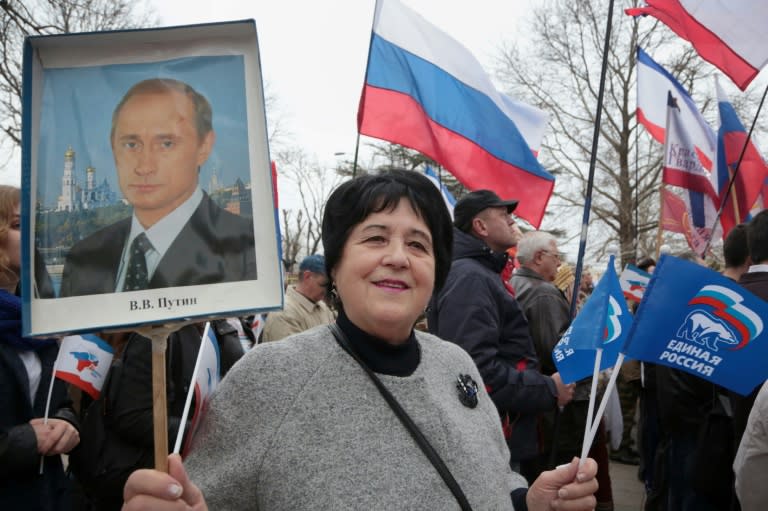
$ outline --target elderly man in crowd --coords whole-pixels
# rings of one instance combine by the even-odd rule
[[[334,322],[335,318],[334,314],[323,301],[329,281],[325,267],[325,260],[322,255],[314,254],[304,258],[299,266],[298,283],[294,286],[289,286],[285,295],[285,302],[283,310],[269,313],[267,317],[262,335],[262,342],[276,341],[293,334],[302,332],[316,326]]]

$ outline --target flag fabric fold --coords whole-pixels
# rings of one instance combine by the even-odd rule
[[[732,79],[735,84],[744,91],[768,61],[768,41],[765,36],[765,28],[768,23],[768,3],[763,0],[741,0],[737,2],[725,0],[646,0],[647,7],[625,9],[628,15],[651,15],[666,25],[678,35],[692,44],[701,57],[713,64]]]
[[[446,206],[451,216],[451,219],[453,219],[456,200],[452,193],[450,191],[441,181],[430,166],[427,165],[424,171],[425,175],[440,191]]]
[[[678,100],[679,113],[682,124],[686,126],[691,140],[695,147],[702,165],[707,169],[711,169],[716,156],[716,137],[714,131],[701,114],[687,90],[665,69],[651,58],[642,48],[637,47],[637,114],[638,120],[648,131],[655,140],[663,144],[665,139],[667,112],[667,97],[670,91]]]
[[[207,408],[208,403],[221,378],[221,361],[219,343],[215,333],[208,322],[205,327],[200,346],[182,418],[176,441],[174,452],[179,452],[181,441],[184,436],[184,429],[193,395],[194,397],[194,407],[183,449],[181,450],[182,456],[186,456],[189,452],[192,439]]]
[[[741,162],[739,160],[747,140],[747,133],[739,118],[717,79],[715,80],[720,118],[720,127],[718,131],[716,169],[712,177],[713,184],[722,206],[721,224],[725,235],[736,225],[744,221],[763,190],[764,183],[768,177],[768,167],[754,143],[750,139]],[[729,182],[735,171],[736,177],[730,194],[728,194]],[[735,170],[738,162],[738,171]]]
[[[629,357],[682,370],[745,395],[768,378],[768,334],[765,329],[763,318],[768,318],[768,304],[729,279],[703,266],[667,255],[662,255],[651,278],[622,351]]]
[[[554,186],[554,177],[540,165],[535,156],[546,128],[547,116],[542,111],[514,100],[496,90],[480,64],[465,47],[395,0],[377,0],[365,83],[358,112],[359,133],[411,147],[437,161],[470,190],[491,189],[504,199],[524,196],[515,213],[538,228]]]
[[[100,338],[92,334],[67,336],[62,338],[55,364],[54,376],[79,388],[90,395],[94,400],[98,399],[113,359],[114,351],[110,345]]]
[[[685,213],[680,221],[685,231],[687,240],[692,249],[700,256],[704,256],[704,251],[713,237],[718,237],[722,231],[716,227],[718,197],[712,185],[709,173],[702,167],[686,129],[680,117],[680,110],[676,99],[670,91],[668,97],[668,113],[663,166],[663,183],[681,188],[682,200],[685,205]],[[667,196],[667,201],[672,200]]]
[[[639,303],[641,300],[648,283],[651,277],[651,274],[631,264],[627,264],[619,276],[619,280],[621,289],[625,298],[632,301]]]
[[[569,383],[580,380],[593,374],[597,348],[603,349],[600,370],[612,367],[615,363],[633,318],[628,310],[614,265],[614,258],[611,257],[605,272],[579,313],[553,350],[552,358],[564,382]]]

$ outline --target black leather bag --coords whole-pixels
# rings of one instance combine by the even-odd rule
[[[130,474],[139,467],[152,465],[153,453],[124,441],[107,426],[105,418],[109,406],[114,399],[114,389],[118,387],[122,365],[121,360],[115,360],[110,370],[99,398],[91,403],[87,409],[81,425],[79,445],[70,453],[69,460],[70,469],[82,486],[85,492],[92,497],[107,499],[121,495],[126,481]]]

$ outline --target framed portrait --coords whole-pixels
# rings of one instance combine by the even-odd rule
[[[283,291],[278,219],[275,208],[256,29],[253,20],[155,29],[29,37],[25,43],[22,152],[22,289],[24,334],[33,335],[110,330],[188,319],[240,315],[282,307]]]

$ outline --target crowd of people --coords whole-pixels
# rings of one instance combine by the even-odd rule
[[[284,309],[268,314],[262,335],[251,342],[241,342],[249,326],[233,318],[212,321],[220,343],[223,378],[184,457],[169,455],[169,473],[154,470],[150,343],[137,333],[101,334],[115,349],[115,360],[99,400],[81,395],[55,379],[48,420],[42,419],[58,341],[21,336],[19,189],[0,186],[0,362],[0,406],[9,411],[0,417],[0,508],[74,511],[162,509],[419,509],[614,510],[608,460],[639,465],[638,477],[646,488],[645,510],[758,510],[768,506],[768,496],[758,480],[768,458],[768,386],[744,398],[683,371],[641,363],[623,368],[620,389],[625,426],[620,447],[609,455],[603,424],[586,458],[580,461],[591,379],[565,384],[552,360],[552,349],[571,323],[571,299],[578,311],[594,287],[589,274],[575,294],[573,271],[564,264],[555,236],[541,231],[521,232],[512,215],[518,203],[484,189],[467,193],[455,205],[453,222],[435,185],[417,172],[395,170],[343,182],[327,199],[322,226],[323,255],[313,254],[301,261],[296,283],[286,289]],[[724,244],[725,275],[768,301],[768,210],[730,232]],[[170,335],[167,356],[168,435],[176,437],[202,332],[198,323]],[[637,265],[651,273],[656,262],[648,257]],[[510,249],[516,253],[515,269],[510,275]],[[62,463],[62,454],[69,454],[67,471]]]

